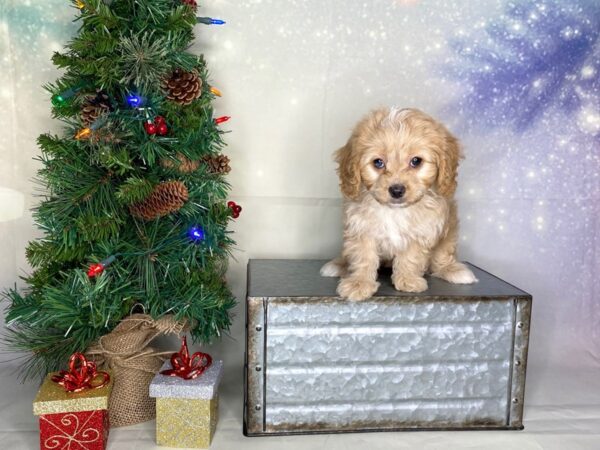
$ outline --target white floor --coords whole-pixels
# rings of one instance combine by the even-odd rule
[[[215,450],[237,450],[241,449],[280,450],[320,449],[333,450],[366,449],[370,450],[409,449],[464,449],[509,450],[550,449],[555,450],[600,449],[600,373],[596,370],[564,370],[529,374],[527,397],[532,400],[526,410],[524,431],[427,432],[376,433],[248,438],[242,435],[242,385],[241,368],[228,370],[221,391],[220,420],[215,439],[211,448]],[[2,364],[0,368],[0,449],[18,450],[39,448],[36,420],[31,412],[32,404],[37,388],[35,384],[20,384],[14,377],[14,365]],[[154,421],[136,426],[111,430],[108,449],[113,450],[135,450],[160,448],[154,444]],[[552,391],[552,402],[545,404],[540,396]]]

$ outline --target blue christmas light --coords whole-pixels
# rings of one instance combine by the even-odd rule
[[[133,108],[136,108],[142,105],[142,98],[139,96],[135,94],[128,94],[126,99],[129,106]]]
[[[211,18],[209,17],[197,17],[197,22],[200,23],[208,25],[224,25],[226,22],[224,20]]]
[[[205,237],[205,235],[204,231],[202,227],[197,226],[191,228],[188,233],[189,236],[193,241],[198,242],[203,241]]]

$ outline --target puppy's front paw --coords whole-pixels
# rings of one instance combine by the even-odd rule
[[[392,279],[395,288],[400,291],[409,292],[414,292],[416,293],[425,291],[428,287],[428,284],[425,278],[416,276],[393,276]]]
[[[340,296],[352,301],[361,301],[370,298],[377,290],[379,286],[379,283],[375,281],[367,279],[353,277],[349,277],[341,280],[337,287],[337,291]]]
[[[458,284],[472,284],[478,282],[478,280],[470,269],[466,265],[457,262],[443,268],[439,270],[432,274],[432,275],[445,280],[451,283]]]

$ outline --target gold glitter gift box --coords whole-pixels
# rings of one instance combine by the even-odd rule
[[[222,377],[223,367],[222,361],[213,361],[212,365],[200,376],[191,380],[159,374],[155,376],[150,386],[150,396],[156,398],[156,436],[157,444],[161,446],[184,448],[209,448],[216,429],[218,418],[218,388]],[[162,367],[160,372],[171,369],[171,364],[168,360]]]
[[[81,392],[66,392],[62,386],[52,381],[52,377],[58,373],[50,373],[43,382],[33,403],[33,409],[34,415],[39,416],[40,440],[40,450],[63,448],[73,448],[89,450],[105,450],[109,432],[108,411],[108,401],[112,388],[112,380],[104,387],[97,389],[87,389]]]

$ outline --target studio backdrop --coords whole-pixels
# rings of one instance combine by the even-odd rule
[[[216,113],[229,115],[226,153],[232,161],[233,198],[245,208],[234,228],[237,246],[228,276],[235,292],[242,299],[245,285],[245,267],[248,258],[330,258],[341,246],[341,200],[332,152],[344,144],[354,123],[369,110],[382,105],[420,108],[446,123],[462,141],[465,157],[459,174],[460,256],[532,293],[534,300],[526,405],[599,405],[600,393],[586,390],[586,380],[596,377],[600,368],[600,154],[600,3],[594,0],[488,0],[484,1],[390,0],[350,1],[217,0],[204,2],[204,14],[227,18],[227,27],[198,26],[194,52],[206,54],[213,84],[223,92]],[[10,287],[28,270],[23,253],[27,241],[39,235],[30,216],[40,192],[32,180],[38,167],[35,137],[45,131],[59,131],[59,122],[51,120],[48,94],[40,87],[58,77],[49,59],[77,31],[73,10],[62,0],[2,0],[0,7],[0,287]],[[240,368],[243,350],[243,310],[239,306],[231,335],[218,344],[227,366]]]

